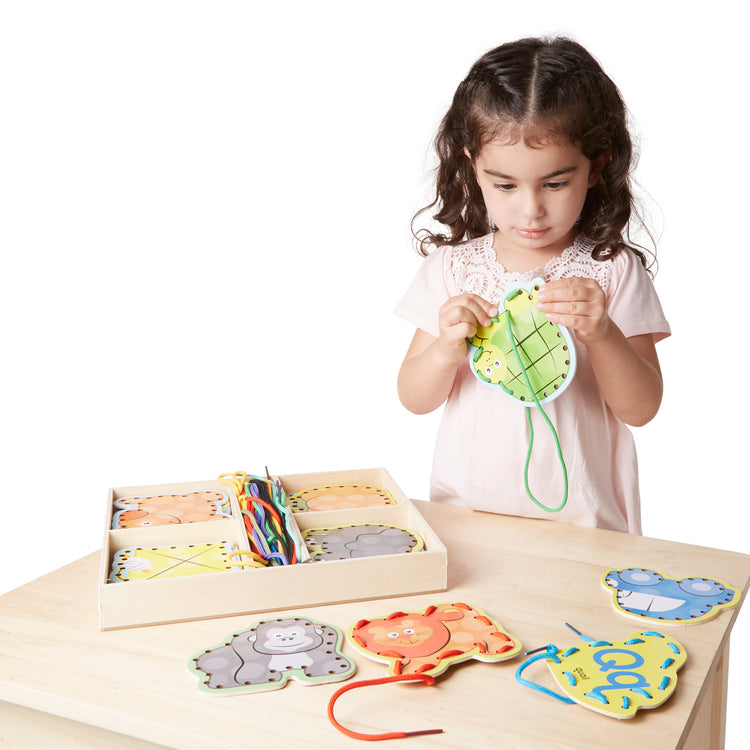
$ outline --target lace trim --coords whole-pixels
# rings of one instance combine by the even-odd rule
[[[450,267],[458,293],[474,293],[490,301],[496,301],[503,297],[507,289],[519,283],[527,283],[535,278],[540,277],[547,281],[575,276],[579,276],[594,279],[606,294],[612,275],[612,261],[596,261],[591,256],[591,247],[584,238],[578,237],[571,246],[565,249],[562,254],[551,259],[546,265],[523,273],[506,271],[503,265],[497,260],[493,245],[493,234],[489,234],[451,248]]]

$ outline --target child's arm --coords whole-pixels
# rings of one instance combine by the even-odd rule
[[[597,283],[590,279],[573,277],[547,283],[540,291],[538,308],[545,313],[550,321],[573,329],[579,341],[586,346],[596,379],[605,400],[612,411],[621,421],[634,426],[643,426],[655,416],[661,403],[663,383],[653,338],[649,333],[627,338],[608,316],[606,306],[606,296]]]
[[[439,314],[439,334],[437,338],[420,329],[416,331],[399,372],[398,381],[398,392],[402,404],[412,412],[422,414],[430,412],[438,407],[448,398],[459,366],[465,361],[468,351],[467,338],[473,337],[479,325],[489,325],[491,316],[497,315],[497,308],[476,295],[463,294],[450,298],[441,308]]]

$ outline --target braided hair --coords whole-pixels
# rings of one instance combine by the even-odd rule
[[[634,162],[634,150],[627,124],[627,111],[619,90],[586,49],[570,39],[559,37],[549,40],[529,38],[502,45],[488,52],[477,61],[457,88],[450,107],[440,125],[434,144],[439,160],[436,176],[435,200],[416,213],[412,225],[423,212],[438,209],[433,218],[449,229],[448,233],[431,232],[427,228],[415,233],[420,254],[427,255],[430,245],[455,245],[486,234],[493,230],[472,165],[484,145],[499,137],[512,143],[522,140],[530,145],[566,141],[580,147],[583,154],[592,161],[606,152],[608,156],[599,180],[588,192],[578,225],[579,232],[592,244],[592,258],[605,261],[626,248],[632,250],[647,268],[648,264],[644,249],[629,242],[628,227],[632,215],[637,216],[630,178]]]

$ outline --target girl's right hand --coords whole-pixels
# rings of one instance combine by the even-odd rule
[[[476,294],[465,293],[451,298],[439,309],[439,337],[437,342],[446,356],[451,361],[459,362],[466,358],[468,350],[467,339],[471,339],[476,333],[478,326],[490,326],[491,318],[497,316],[499,309]]]
[[[461,294],[448,300],[439,310],[439,333],[437,338],[421,329],[417,328],[399,372],[398,385],[399,396],[405,407],[414,413],[421,414],[431,412],[446,401],[452,389],[458,370],[468,355],[467,339],[474,336],[479,326],[489,325],[492,317],[498,314],[498,308],[475,294]]]

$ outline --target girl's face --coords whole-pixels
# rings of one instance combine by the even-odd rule
[[[527,271],[544,264],[571,244],[576,234],[574,226],[582,210],[588,189],[596,183],[606,157],[593,162],[584,156],[579,148],[566,142],[551,142],[538,146],[529,146],[521,139],[516,144],[494,139],[484,147],[474,162],[475,173],[490,217],[497,228],[495,235],[495,249],[499,260],[508,271]]]

